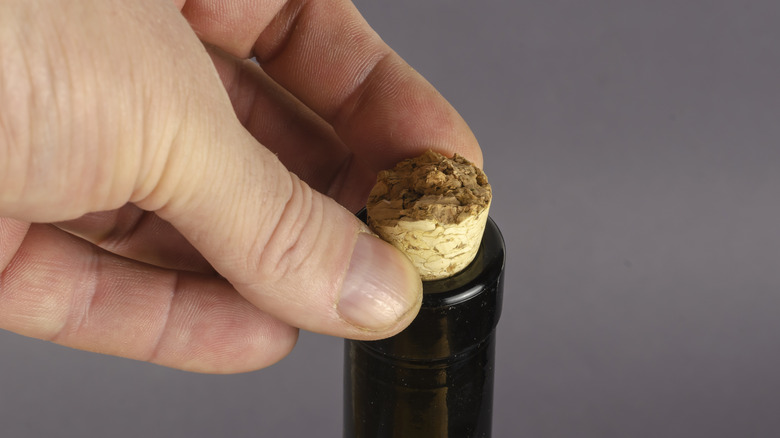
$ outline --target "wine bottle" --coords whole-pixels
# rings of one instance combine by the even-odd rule
[[[423,282],[423,300],[420,312],[408,328],[391,338],[375,341],[345,341],[344,389],[344,438],[491,437],[496,330],[501,311],[504,273],[505,249],[502,235],[493,220],[489,219],[476,256],[464,270],[449,278]]]

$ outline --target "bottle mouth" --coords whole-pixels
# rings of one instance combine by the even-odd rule
[[[493,220],[488,218],[487,225],[476,257],[465,269],[451,277],[438,280],[424,281],[422,305],[418,315],[406,329],[393,337],[376,341],[359,341],[363,347],[392,360],[413,361],[450,361],[472,350],[491,336],[501,315],[505,258],[505,248],[502,235]],[[365,210],[360,210],[358,217],[365,221]]]
[[[504,271],[505,251],[503,238],[498,228],[492,219],[488,218],[486,229],[474,260],[464,269],[452,277],[442,279],[423,282],[423,306],[450,306],[470,300],[484,289],[484,285],[489,279],[498,277]]]
[[[505,244],[500,231],[492,218],[488,218],[483,237],[476,255],[468,266],[453,276],[442,279],[423,281],[423,307],[435,307],[450,306],[467,301],[483,291],[485,282],[500,275],[504,271],[505,249]],[[364,208],[357,213],[357,218],[366,223],[366,209]]]

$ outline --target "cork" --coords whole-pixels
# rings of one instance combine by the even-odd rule
[[[492,195],[492,191],[484,172],[463,157],[456,154],[450,159],[430,149],[420,156],[400,162],[393,169],[380,172],[367,201],[367,223],[380,237],[389,242],[407,255],[419,272],[423,280],[436,280],[453,276],[469,265],[477,253],[487,221]]]

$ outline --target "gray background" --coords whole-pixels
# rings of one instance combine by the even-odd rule
[[[780,1],[621,1],[529,0],[472,2],[401,0],[390,1],[360,0],[357,5],[383,37],[448,98],[475,130],[485,152],[486,170],[497,192],[492,215],[505,234],[509,252],[505,309],[499,329],[494,425],[497,437],[780,437],[780,103]],[[340,436],[341,427],[341,340],[304,333],[292,356],[265,371],[233,376],[202,376],[126,360],[76,351],[2,332],[0,336],[0,434],[4,437],[80,436],[143,437],[281,437]]]

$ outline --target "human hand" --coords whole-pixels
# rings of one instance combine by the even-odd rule
[[[467,126],[443,98],[379,39],[348,1],[326,1],[180,0],[176,2],[101,0],[64,1],[8,0],[0,8],[0,328],[82,349],[122,356],[200,372],[237,372],[265,367],[286,355],[295,343],[298,328],[343,337],[371,340],[395,334],[412,320],[421,301],[421,283],[408,261],[392,247],[372,236],[350,212],[362,205],[378,171],[431,147],[449,155],[456,151],[481,166],[481,152]],[[247,58],[255,55],[262,69]]]

